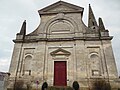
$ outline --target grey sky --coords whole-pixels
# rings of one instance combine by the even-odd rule
[[[22,22],[25,20],[27,20],[27,33],[28,33],[36,29],[40,22],[40,19],[37,11],[42,8],[47,6],[55,2],[60,1],[58,0],[0,0],[0,71],[8,71],[9,66],[11,59],[14,43],[11,41],[17,36],[15,36],[19,31],[21,27]],[[98,17],[102,17],[106,28],[110,31],[110,35],[114,37],[112,41],[114,53],[117,65],[119,72],[120,74],[120,54],[119,56],[120,50],[120,16],[120,0],[62,0],[79,6],[80,6],[84,8],[84,11],[83,20],[87,26],[88,12],[88,4],[90,3],[91,5],[96,18],[98,21]]]

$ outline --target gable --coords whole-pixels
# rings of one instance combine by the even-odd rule
[[[52,56],[61,55],[70,55],[71,53],[61,48],[58,49],[50,53]]]
[[[61,1],[57,2],[53,4],[38,11],[40,15],[41,14],[47,14],[52,13],[65,12],[79,12],[83,13],[84,8],[83,10],[83,8],[69,3]]]
[[[69,11],[74,11],[76,9],[72,8],[71,8],[67,6],[63,5],[59,5],[55,8],[53,8],[47,11],[52,12],[56,12]]]

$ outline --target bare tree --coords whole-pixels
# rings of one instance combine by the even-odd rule
[[[16,80],[15,86],[15,90],[23,90],[24,81],[20,80],[18,80],[17,82]]]
[[[96,79],[94,83],[93,82],[93,86],[92,90],[111,90],[111,87],[109,82],[107,82],[103,79]]]

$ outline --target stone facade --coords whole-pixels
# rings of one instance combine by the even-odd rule
[[[7,90],[7,85],[8,83],[7,82],[9,78],[10,73],[9,75],[9,73],[1,72],[0,73],[0,90]]]
[[[114,86],[113,83],[118,79],[118,75],[116,67],[115,61],[111,44],[111,40],[112,38],[113,37],[109,36],[109,31],[105,29],[104,25],[101,18],[99,18],[99,26],[97,23],[90,5],[89,6],[89,15],[88,26],[85,25],[82,20],[83,12],[84,8],[61,1],[58,2],[53,4],[49,6],[38,11],[41,18],[41,22],[37,29],[32,32],[31,33],[26,35],[26,21],[24,21],[21,29],[20,33],[17,33],[16,38],[17,39],[13,40],[15,44],[14,47],[11,63],[9,73],[10,71],[11,76],[10,76],[8,88],[12,88],[14,87],[16,82],[20,80],[24,80],[24,84],[23,87],[27,89],[27,85],[30,85],[33,89],[36,88],[36,82],[38,82],[38,87],[42,87],[43,82],[47,82],[49,86],[54,86],[55,73],[54,64],[55,62],[62,61],[66,62],[66,78],[67,86],[72,86],[72,85],[74,81],[78,81],[80,85],[80,87],[85,89],[87,90],[92,87],[91,86],[92,80],[97,79],[95,78],[100,78],[104,79],[112,85]]]

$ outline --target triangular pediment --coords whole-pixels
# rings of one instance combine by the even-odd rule
[[[51,13],[65,12],[82,12],[82,14],[84,9],[83,8],[69,3],[61,1],[59,1],[51,5],[40,10],[39,11],[40,14]]]
[[[58,49],[50,53],[52,55],[70,55],[71,53],[61,48]]]

